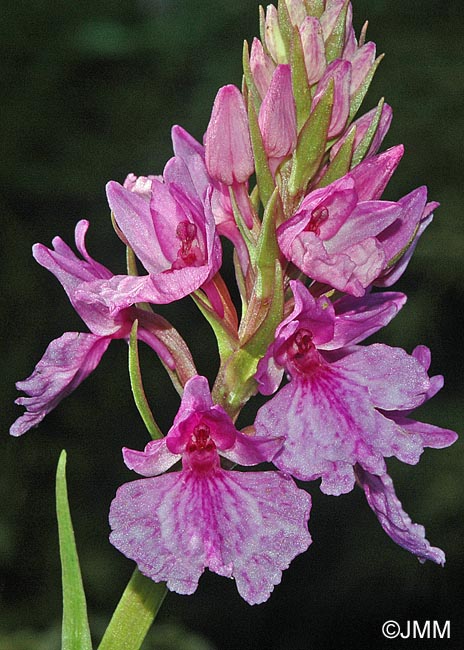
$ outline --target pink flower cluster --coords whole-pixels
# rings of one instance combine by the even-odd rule
[[[132,259],[127,275],[115,275],[88,255],[84,241],[88,223],[81,220],[76,228],[77,255],[58,237],[51,250],[37,243],[34,258],[57,277],[90,333],[67,333],[51,343],[30,377],[16,386],[27,395],[16,401],[27,408],[10,429],[16,437],[34,426],[94,370],[112,339],[128,339],[136,321],[138,339],[154,349],[182,394],[179,410],[166,436],[149,442],[143,451],[123,449],[125,465],[145,477],[120,487],[110,509],[111,542],[148,576],[182,595],[194,592],[204,568],[235,579],[239,594],[251,604],[265,601],[294,557],[311,545],[308,524],[311,496],[293,481],[320,481],[320,491],[332,496],[350,492],[357,482],[387,535],[422,560],[444,564],[444,552],[428,544],[423,527],[412,522],[397,497],[385,463],[388,457],[416,465],[425,447],[444,448],[456,441],[455,432],[414,420],[411,412],[436,394],[444,384],[441,376],[429,377],[430,351],[421,345],[409,353],[383,344],[359,344],[391,321],[406,302],[405,294],[387,290],[403,273],[436,205],[427,201],[427,188],[421,187],[394,202],[380,198],[403,155],[402,145],[378,153],[393,116],[385,103],[354,119],[378,64],[374,43],[365,41],[366,29],[357,40],[352,26],[351,5],[343,0],[281,0],[278,9],[271,5],[263,16],[263,34],[245,54],[243,91],[231,85],[219,89],[202,145],[177,125],[172,132],[174,154],[160,176],[128,176],[123,185],[111,180],[106,189],[115,229]],[[211,391],[206,378],[199,376],[184,338],[150,307],[179,300],[191,295],[216,334],[221,366]],[[236,279],[242,306],[240,318],[222,274],[222,236],[233,242]],[[271,397],[257,412],[254,423],[241,431],[234,425],[242,408],[258,392]],[[235,466],[254,466],[273,462],[274,469],[242,471]],[[145,270],[138,276],[137,259]]]

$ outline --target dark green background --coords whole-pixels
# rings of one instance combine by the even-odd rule
[[[58,648],[61,588],[54,506],[54,475],[60,449],[67,448],[70,497],[92,625],[98,638],[134,566],[108,544],[107,510],[117,486],[136,477],[121,463],[121,446],[143,447],[148,439],[130,396],[124,343],[114,342],[96,372],[35,430],[18,440],[8,438],[8,427],[21,410],[13,406],[15,381],[29,375],[50,340],[69,330],[85,330],[57,281],[34,262],[29,252],[34,241],[48,244],[57,233],[71,243],[76,220],[90,218],[89,250],[115,272],[124,272],[123,247],[112,231],[103,187],[109,179],[122,180],[128,172],[159,173],[171,153],[169,130],[177,122],[201,139],[218,86],[241,81],[241,41],[258,33],[257,4],[254,0],[213,1],[125,0],[41,0],[1,2],[0,40],[1,118],[0,200],[2,220],[2,404],[0,540],[0,650],[52,650]],[[414,520],[426,525],[429,540],[447,551],[447,566],[419,565],[415,558],[392,543],[382,531],[359,490],[336,499],[319,494],[316,484],[309,487],[315,501],[310,526],[314,542],[308,553],[296,559],[267,604],[250,608],[239,598],[232,582],[207,573],[192,598],[169,594],[147,648],[242,650],[317,650],[409,647],[414,641],[384,641],[379,628],[386,619],[451,621],[451,641],[416,641],[418,647],[463,648],[463,444],[459,442],[449,450],[425,452],[418,467],[389,463],[401,499]],[[386,54],[363,108],[370,109],[383,94],[394,109],[394,119],[385,147],[403,141],[407,152],[388,190],[388,198],[397,198],[424,183],[441,206],[398,287],[410,295],[406,308],[377,339],[411,350],[419,342],[432,347],[432,371],[446,374],[446,387],[419,415],[431,422],[462,431],[463,358],[462,329],[464,302],[462,283],[464,236],[462,225],[463,157],[463,26],[461,1],[354,0],[356,30],[369,17],[369,35]],[[201,372],[213,378],[217,364],[214,339],[187,298],[179,304],[162,308],[189,341]],[[179,400],[153,354],[143,352],[146,388],[160,424],[167,431]]]

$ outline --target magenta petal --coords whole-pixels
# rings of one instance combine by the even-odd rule
[[[127,467],[132,470],[145,477],[155,476],[164,473],[174,465],[181,457],[181,455],[171,453],[166,446],[166,438],[150,441],[145,447],[143,452],[126,448],[122,450],[124,461]]]
[[[206,411],[212,408],[213,404],[208,381],[206,377],[197,375],[188,380],[185,385],[182,397],[182,405],[173,422],[173,426],[175,426],[186,417],[186,414],[197,411]]]
[[[210,436],[219,450],[230,449],[235,442],[238,433],[231,419],[221,406],[213,404],[207,378],[196,375],[186,382],[180,407],[166,438],[168,449],[174,453],[183,453],[195,427],[199,425],[206,425],[210,431]]]
[[[307,549],[311,541],[307,526],[311,501],[309,495],[296,487],[292,480],[275,472],[246,473],[218,471],[199,476],[189,471],[177,472],[150,479],[144,479],[124,485],[119,489],[110,509],[111,543],[128,557],[136,561],[141,572],[157,582],[166,581],[168,589],[181,594],[193,594],[205,567],[220,575],[235,578],[239,593],[250,604],[263,603],[281,579],[282,570],[288,567],[293,558]]]
[[[30,377],[16,383],[17,389],[26,393],[27,397],[17,398],[16,403],[26,407],[26,412],[14,422],[10,429],[10,434],[14,436],[22,435],[32,427],[40,423],[47,414],[57,406],[59,402],[76,388],[96,367],[111,341],[111,337],[102,337],[86,333],[68,332],[51,342]]]
[[[425,530],[423,526],[412,522],[408,514],[404,511],[401,503],[397,498],[391,478],[387,473],[377,477],[357,466],[356,473],[359,483],[364,490],[369,505],[376,515],[382,527],[394,542],[417,556],[420,561],[430,560],[438,564],[445,565],[445,556],[442,550],[431,546],[425,536]]]
[[[332,364],[348,373],[357,384],[366,386],[375,406],[385,410],[406,410],[414,408],[422,404],[430,384],[427,374],[422,365],[413,357],[400,348],[393,348],[383,344],[374,344],[366,347],[360,347],[357,351]]]
[[[361,298],[356,298],[349,296],[345,296],[336,301],[333,305],[335,310],[334,329],[334,334],[331,340],[318,346],[322,350],[334,350],[358,343],[388,324],[403,306],[406,301],[406,296],[398,292],[386,292],[382,293],[368,294]]]
[[[318,347],[322,346],[333,337],[334,317],[335,316],[333,307],[330,301],[324,295],[316,300],[301,281],[293,280],[289,282],[294,296],[294,309],[290,316],[279,325],[277,330],[278,334],[277,339],[284,327],[296,319],[300,325],[305,327],[311,331],[314,344]]]

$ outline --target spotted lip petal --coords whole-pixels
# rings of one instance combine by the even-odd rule
[[[274,340],[258,368],[257,378],[261,392],[268,394],[278,387],[284,370],[291,381],[258,410],[254,425],[257,436],[284,436],[284,443],[272,461],[280,469],[302,480],[321,479],[321,491],[337,495],[352,490],[355,478],[353,467],[357,464],[372,474],[383,475],[386,471],[384,458],[394,456],[407,464],[416,464],[425,446],[441,447],[453,443],[456,437],[454,432],[416,422],[410,418],[410,412],[432,397],[442,385],[441,376],[429,378],[427,372],[430,362],[430,352],[421,345],[410,355],[401,349],[378,344],[363,347],[355,344],[391,319],[404,302],[403,294],[372,294],[359,299],[345,297],[331,305],[329,299],[322,297],[317,302],[301,282],[293,281],[291,285],[295,300],[294,310],[277,328]]]
[[[220,575],[234,578],[240,595],[250,604],[258,604],[267,600],[275,585],[280,583],[282,573],[296,555],[305,551],[312,541],[307,528],[311,502],[308,493],[298,489],[291,479],[276,472],[244,473],[219,470],[203,475],[185,470],[149,479],[138,480],[120,487],[110,509],[111,543],[128,557],[136,561],[141,572],[157,582],[165,581],[169,589],[181,594],[191,594],[196,590],[200,576],[206,567]]]

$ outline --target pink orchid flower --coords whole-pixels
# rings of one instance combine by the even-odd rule
[[[220,267],[222,260],[222,251],[211,207],[211,187],[205,191],[196,172],[191,172],[186,163],[181,157],[175,156],[167,163],[162,177],[143,178],[143,182],[126,179],[127,188],[112,180],[107,185],[108,200],[118,227],[126,241],[148,271],[148,275],[140,276],[116,275],[107,280],[94,281],[79,297],[82,301],[89,300],[92,304],[100,302],[112,313],[140,302],[164,304],[180,299],[202,287],[206,288]]]
[[[273,461],[278,468],[302,480],[322,479],[320,489],[327,494],[337,495],[351,491],[355,481],[355,467],[378,477],[386,476],[385,457],[393,456],[409,464],[417,464],[424,447],[444,447],[454,443],[456,436],[455,432],[417,422],[409,418],[409,412],[427,401],[442,385],[442,378],[429,378],[427,372],[429,360],[428,349],[419,346],[411,356],[401,349],[378,344],[363,347],[356,344],[388,322],[405,301],[402,294],[372,294],[360,299],[346,297],[332,304],[325,296],[315,299],[301,282],[293,281],[291,285],[295,300],[293,312],[277,328],[274,342],[258,367],[257,379],[263,393],[271,393],[279,384],[279,371],[288,373],[290,382],[259,410],[255,422],[256,435],[284,435],[287,439]],[[429,549],[420,556],[439,561],[434,549]]]
[[[279,245],[284,255],[308,276],[332,287],[358,297],[363,295],[367,287],[389,271],[390,264],[405,251],[426,214],[426,187],[419,188],[398,202],[378,200],[403,154],[403,148],[399,146],[365,160],[343,177],[323,188],[310,192],[303,200],[294,215],[280,226],[277,232]]]
[[[10,429],[11,436],[19,436],[40,423],[47,414],[57,406],[60,401],[70,393],[96,368],[112,339],[128,339],[133,322],[137,315],[134,309],[121,309],[112,313],[101,304],[78,298],[86,293],[86,286],[97,279],[107,280],[113,277],[110,271],[91,257],[86,250],[85,237],[89,223],[83,220],[76,225],[75,236],[76,247],[83,259],[79,259],[68,245],[59,236],[53,239],[53,251],[41,244],[37,244],[32,248],[36,261],[54,274],[62,284],[74,308],[90,329],[90,333],[67,332],[50,343],[44,355],[37,365],[30,377],[16,384],[17,389],[26,393],[26,397],[19,397],[15,403],[26,407],[26,412],[15,421]],[[151,346],[169,367],[174,368],[174,362],[169,352],[153,333],[141,326],[138,331],[138,338]]]
[[[187,382],[179,411],[166,438],[148,443],[143,452],[123,449],[125,464],[147,478],[126,484],[119,488],[110,510],[111,543],[128,557],[135,560],[141,572],[156,581],[166,581],[168,589],[181,594],[193,594],[205,567],[220,575],[235,579],[239,593],[250,604],[263,603],[281,579],[282,572],[296,555],[305,551],[312,542],[307,527],[311,503],[310,496],[295,485],[291,478],[275,471],[257,472],[228,471],[221,467],[219,454],[235,463],[253,465],[273,457],[282,442],[277,438],[251,438],[236,430],[230,418],[220,406],[213,405],[206,377],[196,376]],[[181,459],[182,469],[159,476]]]

